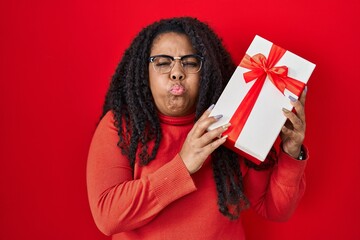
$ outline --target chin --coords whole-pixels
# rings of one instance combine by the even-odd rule
[[[182,99],[177,98],[176,100],[172,99],[169,101],[167,101],[167,104],[163,105],[163,108],[161,109],[158,108],[163,114],[171,116],[184,116],[192,113],[195,112],[195,108],[194,104],[188,101],[181,101]]]
[[[189,112],[186,108],[176,107],[173,107],[165,109],[163,111],[159,111],[166,115],[170,116],[174,116],[175,117],[187,115]]]
[[[195,108],[179,108],[177,109],[172,111],[172,115],[175,116],[185,116],[195,112]]]

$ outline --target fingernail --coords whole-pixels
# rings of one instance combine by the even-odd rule
[[[218,114],[220,115],[212,116],[217,120],[218,120],[224,116],[222,114]]]
[[[297,100],[297,99],[290,95],[289,94],[289,98],[292,102],[296,102]]]
[[[288,109],[284,108],[282,108],[283,112],[287,113],[290,112]]]
[[[213,104],[206,110],[209,111],[210,111],[214,108],[215,104]]]
[[[308,89],[307,85],[306,85],[303,91],[304,91],[306,94]]]
[[[229,136],[227,135],[223,135],[225,136],[221,137],[221,139],[225,139]]]
[[[224,125],[221,127],[225,130],[227,130],[230,125],[231,127],[231,123],[228,123]]]

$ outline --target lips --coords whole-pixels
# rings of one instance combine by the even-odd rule
[[[170,93],[174,95],[181,95],[186,91],[184,87],[180,85],[173,85],[170,89]]]

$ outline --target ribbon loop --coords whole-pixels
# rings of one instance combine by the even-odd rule
[[[274,67],[277,62],[279,61],[286,51],[282,48],[276,45],[272,45],[268,58],[268,60],[262,53],[256,54],[252,57],[246,54],[242,61],[241,60],[240,66],[251,70],[245,73],[244,74],[244,78],[247,83],[256,79],[258,79],[262,76],[266,78],[266,75],[282,94],[284,94],[285,88],[297,95],[299,95],[304,87],[306,85],[300,81],[299,81],[288,76],[288,68],[285,66],[280,66]]]

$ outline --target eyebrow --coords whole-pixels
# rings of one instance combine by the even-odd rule
[[[169,58],[173,60],[177,60],[178,59],[180,60],[187,57],[199,57],[202,61],[203,59],[204,58],[200,55],[196,54],[188,54],[181,56],[172,56],[164,54],[160,54],[158,55],[154,55],[149,57],[149,59],[154,59],[156,57],[165,57]]]

